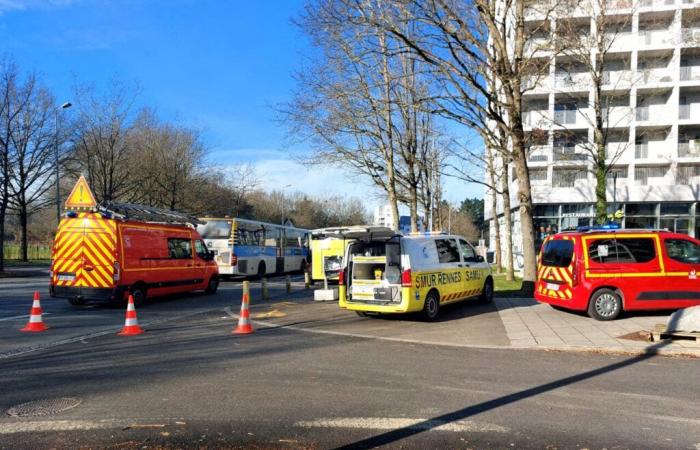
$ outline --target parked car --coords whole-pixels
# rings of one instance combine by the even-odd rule
[[[420,233],[409,235],[397,234],[390,229],[369,227],[363,230],[356,229],[343,234],[352,241],[347,247],[342,269],[339,274],[339,306],[344,309],[356,311],[358,315],[419,312],[428,320],[436,320],[442,305],[469,299],[491,302],[493,297],[493,281],[489,266],[464,237],[439,233]]]
[[[544,242],[539,256],[535,297],[538,301],[571,310],[587,311],[590,316],[597,320],[614,320],[622,311],[671,309],[683,308],[700,304],[700,281],[697,276],[700,265],[700,241],[685,235],[662,230],[594,229],[571,232],[564,232],[548,237]]]

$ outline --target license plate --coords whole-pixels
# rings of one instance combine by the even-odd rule
[[[557,284],[552,283],[548,283],[547,282],[546,287],[548,290],[558,291],[559,289],[559,285]]]
[[[75,275],[73,274],[59,274],[57,278],[59,282],[60,281],[74,281],[75,277]]]

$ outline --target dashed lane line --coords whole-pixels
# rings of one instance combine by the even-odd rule
[[[27,319],[31,316],[25,314],[25,315],[16,316],[0,318],[0,322],[17,320],[22,319]],[[51,315],[52,313],[47,312],[43,312],[42,315]]]
[[[413,429],[423,431],[432,431],[465,432],[504,433],[510,432],[508,428],[494,424],[462,420],[452,422],[448,422],[425,419],[372,417],[355,417],[353,418],[324,418],[311,421],[299,421],[294,426],[306,428],[334,428],[357,429],[387,430],[408,429]]]
[[[100,429],[115,428],[121,426],[119,422],[112,420],[102,420],[98,421],[82,420],[46,420],[42,421],[24,421],[9,423],[4,423],[0,422],[0,434],[9,434],[33,432],[68,431],[80,431]]]

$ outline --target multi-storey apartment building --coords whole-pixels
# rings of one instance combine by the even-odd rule
[[[615,0],[605,4],[610,32],[615,33],[605,57],[602,94],[609,96],[605,111],[607,135],[606,152],[611,169],[607,182],[607,197],[610,211],[623,211],[622,226],[628,228],[653,227],[700,236],[700,0]],[[595,13],[589,13],[590,9],[574,7],[558,19],[533,10],[526,15],[526,29],[531,30],[526,48],[540,47],[534,52],[549,69],[532,81],[532,88],[523,95],[523,120],[530,147],[528,163],[533,192],[536,241],[540,242],[541,234],[594,223],[595,180],[584,147],[593,140],[591,74],[564,52],[560,54],[546,50],[556,39],[558,21],[566,20],[570,30],[573,22],[584,33],[595,33]],[[520,236],[519,216],[515,208],[512,212],[516,266],[521,262],[522,246]],[[494,217],[487,192],[485,214],[491,225],[490,248],[494,249]],[[495,215],[503,227],[503,209],[500,200]],[[513,197],[512,206],[517,209],[517,203]]]

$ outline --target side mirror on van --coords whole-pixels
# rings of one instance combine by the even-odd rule
[[[214,253],[210,251],[209,251],[203,256],[202,260],[203,259],[206,261],[213,261],[214,259]]]

